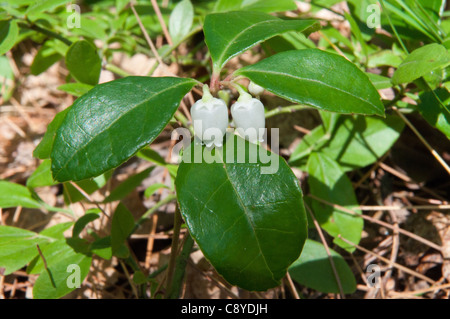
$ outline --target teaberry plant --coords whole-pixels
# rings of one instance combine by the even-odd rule
[[[167,298],[178,298],[186,260],[195,242],[218,273],[229,283],[251,291],[261,291],[278,286],[288,272],[296,282],[324,292],[351,293],[356,289],[356,281],[346,261],[334,250],[327,251],[323,245],[308,236],[308,227],[316,220],[340,248],[352,252],[362,236],[363,223],[351,182],[344,172],[373,163],[392,146],[403,127],[403,122],[391,115],[387,116],[378,91],[385,77],[368,77],[361,66],[336,53],[311,47],[285,50],[278,47],[258,62],[231,70],[225,68],[229,60],[260,44],[270,45],[270,39],[287,39],[286,34],[306,37],[321,28],[319,21],[304,19],[286,19],[268,13],[292,9],[290,1],[280,1],[279,8],[254,4],[227,7],[226,1],[218,1],[212,11],[201,18],[199,27],[193,29],[194,9],[189,0],[183,0],[174,7],[169,20],[170,33],[176,43],[160,55],[167,56],[180,43],[202,29],[212,65],[208,84],[195,78],[173,77],[128,76],[98,85],[102,62],[98,50],[91,42],[96,36],[85,31],[67,38],[39,26],[40,12],[55,9],[58,5],[10,6],[8,18],[0,22],[6,32],[0,47],[3,54],[17,41],[18,27],[50,37],[43,46],[48,52],[39,51],[32,69],[38,73],[63,57],[73,81],[59,88],[78,97],[70,107],[57,114],[34,152],[43,162],[29,178],[26,187],[0,180],[0,208],[19,206],[61,212],[73,216],[70,209],[49,206],[37,196],[34,188],[62,183],[70,202],[104,186],[117,167],[136,156],[166,167],[175,181],[170,194],[136,222],[125,204],[120,203],[112,216],[110,235],[88,240],[82,236],[83,230],[101,215],[101,204],[118,201],[147,177],[151,169],[132,176],[120,185],[96,208],[74,221],[53,226],[38,233],[10,226],[0,226],[0,266],[6,275],[26,266],[29,273],[40,274],[33,288],[34,298],[60,298],[76,288],[68,266],[78,266],[78,283],[87,276],[94,255],[104,259],[120,258],[133,269],[135,284],[141,287],[154,283],[152,274],[144,274],[126,243],[128,238],[148,216],[161,206],[175,200],[179,209],[175,212],[173,244],[164,290]],[[267,112],[259,97],[267,92],[298,105],[319,110],[323,123],[304,138],[287,161],[267,148],[269,136],[265,130],[265,118],[278,109]],[[148,147],[175,118],[195,134],[185,145],[179,166],[166,163]],[[432,65],[413,69],[417,76],[412,80],[407,60],[401,65],[393,80],[399,84],[412,81],[449,62],[446,49]],[[290,166],[295,166],[309,173],[308,186],[311,194],[354,211],[353,215],[310,197],[305,204],[300,185]],[[187,122],[177,110],[183,97],[193,89],[204,94],[190,109],[193,123]],[[121,6],[115,14],[124,21],[122,26],[111,25],[111,34],[126,47],[128,43],[120,28],[132,28],[125,21],[130,11]],[[184,219],[189,234],[179,250],[178,234]],[[437,50],[416,53],[434,55],[444,47],[437,44]],[[329,263],[328,252],[334,261],[333,272]],[[102,58],[108,58],[111,53],[105,48]],[[63,234],[72,227],[72,237]],[[147,296],[144,289],[139,291],[141,297]],[[407,58],[416,61],[414,53]],[[229,96],[237,91],[240,97]]]

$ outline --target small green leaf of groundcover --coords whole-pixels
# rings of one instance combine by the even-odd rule
[[[73,247],[68,244],[64,239],[53,243],[42,249],[42,253],[46,259],[48,266],[48,270],[38,267],[42,262],[41,258],[37,261],[36,268],[41,270],[40,274],[33,287],[33,299],[55,299],[63,297],[80,286],[88,273],[92,262],[92,257],[80,252],[76,252]]]
[[[23,229],[10,226],[0,226],[0,268],[5,268],[4,275],[7,275],[23,267],[39,254],[36,245],[45,245],[49,243],[49,238],[40,235],[34,232]]]
[[[0,20],[0,55],[2,55],[9,51],[15,44],[16,41],[19,34],[19,28],[16,20]]]
[[[398,138],[404,127],[404,122],[399,118],[395,116],[388,116],[384,119],[371,117],[340,115],[335,127],[333,131],[328,135],[323,126],[318,126],[305,136],[301,142],[292,153],[289,162],[292,166],[302,167],[306,164],[307,156],[313,151],[319,151],[338,162],[341,168],[345,171],[363,167],[373,163],[384,154],[388,151]]]
[[[437,128],[449,138],[450,138],[450,113],[445,108],[441,106],[441,102],[445,105],[450,105],[450,94],[447,89],[442,88],[438,88],[434,92],[425,92],[420,95],[420,99],[421,103],[418,104],[418,108],[423,118],[427,120],[429,124]],[[440,101],[437,100],[436,96],[438,97]]]
[[[8,181],[4,181],[0,180],[0,208],[6,208],[20,206],[28,208],[38,208],[42,206],[38,201],[34,199],[29,189],[22,185],[14,183]]]
[[[76,100],[64,119],[57,131],[51,155],[53,178],[58,181],[79,180],[97,176],[123,163],[140,149],[154,140],[169,122],[179,105],[182,98],[196,84],[196,80],[170,77],[163,77],[157,78],[133,76],[98,85],[86,94]]]
[[[98,214],[94,213],[88,213],[82,216],[75,222],[72,233],[72,237],[79,237],[80,233],[83,231],[87,224],[99,218],[100,217]]]
[[[72,44],[67,51],[65,61],[68,69],[76,80],[82,83],[92,85],[96,85],[98,82],[100,74],[102,62],[97,52],[97,49],[89,42],[85,40],[80,40]]]
[[[240,11],[220,13],[210,14],[206,16],[204,26],[205,41],[209,49],[213,63],[214,73],[218,74],[228,60],[261,42],[282,33],[294,30],[308,34],[320,29],[320,24],[314,20],[284,20],[262,12]]]
[[[57,184],[58,183],[53,180],[51,173],[51,162],[48,158],[42,162],[30,176],[27,180],[26,185],[27,187],[32,188],[47,186],[49,186]]]
[[[359,215],[361,211],[355,208],[359,206],[350,180],[340,168],[337,162],[323,154],[319,153],[312,153],[309,158],[307,166],[307,172],[309,173],[308,182],[311,194],[330,203],[336,204],[344,207],[348,209],[352,209]],[[363,228],[363,219],[341,211],[331,206],[316,200],[312,198],[312,210],[317,220],[323,229],[328,232],[331,236],[335,237],[334,242],[352,253],[355,248],[337,237],[337,235],[342,235],[342,237],[356,244],[359,242]]]
[[[395,84],[409,83],[425,75],[438,68],[442,68],[450,64],[450,54],[444,46],[434,43],[433,44],[429,44],[419,48],[410,53],[394,73],[391,81]]]
[[[80,83],[65,83],[67,84],[60,85],[57,90],[60,90],[70,94],[77,97],[82,96],[82,95],[87,93],[89,90],[93,88],[93,86],[88,84]]]
[[[328,255],[324,246],[320,243],[307,238],[302,253],[299,259],[294,262],[289,268],[289,273],[293,280],[304,286],[326,293],[338,293],[340,292]],[[344,292],[346,294],[353,293],[356,289],[356,281],[352,271],[343,257],[334,250],[330,249],[330,254],[332,258]]]
[[[303,50],[295,50],[278,53],[255,64],[238,69],[234,74],[244,76],[273,93],[288,100],[298,103],[309,105],[318,109],[341,113],[351,113],[384,116],[384,108],[379,94],[364,72],[360,70],[357,66],[338,55],[317,49],[307,49]]]
[[[47,70],[51,66],[62,58],[61,54],[55,50],[51,43],[45,42],[38,51],[36,55],[30,68],[31,73],[34,75],[38,75]]]
[[[184,38],[183,37],[187,35],[191,29],[194,17],[194,9],[190,0],[183,0],[176,5],[171,14],[169,20],[169,32],[171,36],[174,43],[177,43]]]
[[[70,109],[70,106],[62,111],[56,114],[54,118],[50,123],[47,128],[47,130],[42,139],[33,152],[33,156],[42,159],[46,159],[50,157],[51,152],[53,145],[55,137],[56,131],[59,127],[63,121],[67,113]]]
[[[126,246],[124,245],[128,237],[131,233],[135,226],[135,222],[133,216],[129,210],[121,203],[120,203],[116,209],[113,216],[112,220],[111,231],[111,242],[112,254],[120,258],[126,258],[129,252]]]
[[[143,180],[148,177],[151,172],[156,166],[152,166],[136,174],[131,176],[120,184],[115,188],[111,192],[105,199],[103,203],[106,203],[122,199],[142,183]]]
[[[196,241],[206,257],[220,274],[230,283],[249,290],[264,290],[278,285],[285,274],[290,264],[298,258],[307,235],[307,221],[298,180],[282,158],[242,139],[234,134],[227,137],[223,148],[210,151],[194,142],[185,152],[179,167],[175,183],[181,211],[190,233]]]

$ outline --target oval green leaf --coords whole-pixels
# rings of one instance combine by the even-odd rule
[[[293,280],[304,286],[326,293],[338,293],[340,292],[326,249],[321,243],[308,239],[307,238],[300,258],[289,267],[289,273]],[[333,260],[344,293],[348,294],[353,293],[356,289],[356,280],[352,271],[343,257],[330,248],[330,254]]]
[[[60,240],[53,243],[42,249],[42,253],[47,260],[48,266],[47,270],[40,267],[35,267],[42,270],[33,287],[33,299],[55,299],[63,297],[80,286],[88,273],[92,262],[92,257],[76,251],[64,240]]]
[[[305,164],[307,156],[313,151],[317,151],[328,156],[338,163],[343,171],[347,171],[367,166],[373,163],[387,152],[398,139],[404,127],[404,123],[398,116],[388,116],[384,119],[380,118],[361,116],[354,116],[340,115],[332,132],[327,132],[321,124],[305,136],[292,153],[289,162],[292,166],[301,167]]]
[[[320,23],[313,20],[284,20],[262,12],[238,11],[232,12],[208,14],[205,19],[204,28],[205,41],[209,49],[213,63],[213,73],[218,74],[228,60],[242,52],[263,41],[280,34],[290,31],[298,31],[307,34],[320,29]]]
[[[0,208],[6,208],[20,206],[28,208],[40,208],[41,204],[35,199],[33,197],[29,189],[22,185],[6,181],[0,180]]]
[[[336,204],[344,207],[348,209],[353,209],[357,214],[361,214],[361,210],[357,209],[359,205],[350,180],[340,168],[338,163],[325,155],[320,153],[312,153],[309,158],[306,169],[309,174],[308,183],[311,194],[330,203]],[[324,203],[313,199],[312,202],[312,209],[317,220],[323,229],[327,231],[331,236],[335,237],[334,242],[351,253],[355,248],[337,237],[339,235],[348,240],[357,244],[359,242],[363,228],[363,219],[342,211]]]
[[[210,151],[194,143],[186,150],[179,168],[175,183],[180,209],[191,234],[196,241],[206,257],[220,274],[230,283],[248,290],[264,290],[277,286],[285,275],[290,264],[298,258],[307,235],[307,221],[303,203],[302,194],[297,178],[282,158],[236,136],[228,137],[222,149]]]
[[[422,76],[426,75],[435,69],[444,67],[450,64],[450,54],[445,47],[436,43],[426,45],[415,50],[410,54],[406,58],[399,66],[392,78],[392,82],[395,84],[407,83],[415,80]]]
[[[2,55],[9,51],[13,46],[14,46],[19,34],[19,28],[17,24],[17,20],[0,20],[0,55]]]
[[[112,254],[120,258],[125,258],[129,256],[129,252],[125,244],[128,237],[132,232],[135,227],[135,222],[133,216],[129,210],[120,202],[115,211],[112,219],[111,232],[111,242]]]
[[[188,79],[169,77],[154,78],[148,77],[129,77],[98,85],[74,102],[56,133],[51,154],[53,178],[58,181],[80,180],[97,176],[123,163],[141,148],[150,143],[157,137],[171,119],[179,105],[181,99],[197,82],[192,79]]]
[[[194,17],[194,9],[190,0],[183,0],[176,5],[171,14],[169,20],[169,32],[171,36],[174,43],[177,43],[183,39],[189,32],[192,26]]]
[[[364,72],[341,56],[316,49],[306,49],[282,52],[265,59],[255,64],[244,67],[236,71],[234,75],[242,75],[271,92],[288,100],[318,108],[324,110],[341,113],[352,113],[384,116],[384,108],[379,94]]]
[[[34,232],[23,229],[10,226],[0,226],[0,268],[4,268],[4,275],[7,275],[23,267],[39,254],[36,245],[40,245],[42,247],[48,244],[50,238],[42,236]]]
[[[97,85],[100,75],[102,62],[96,48],[89,42],[85,40],[79,40],[81,41],[74,42],[69,48],[66,54],[65,62],[68,69],[76,80],[82,83],[93,85]]]

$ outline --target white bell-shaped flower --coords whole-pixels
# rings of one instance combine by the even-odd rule
[[[194,129],[194,134],[208,147],[214,145],[217,147],[221,147],[223,143],[223,137],[225,134],[229,123],[228,116],[228,109],[225,102],[221,99],[212,96],[207,85],[203,85],[203,95],[202,99],[195,102],[191,109],[191,113]]]
[[[249,94],[240,88],[238,88],[240,95],[237,101],[231,106],[231,112],[235,125],[237,133],[252,143],[262,142],[264,141],[265,125],[265,114],[264,105],[258,99],[254,98]]]

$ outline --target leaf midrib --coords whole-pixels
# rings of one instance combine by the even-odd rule
[[[330,85],[326,83],[319,80],[306,78],[303,78],[286,73],[282,72],[270,71],[265,70],[263,71],[251,69],[250,68],[247,72],[263,73],[268,74],[266,73],[277,75],[289,77],[302,81],[318,83],[326,87],[330,88],[348,95],[365,103],[369,105],[377,111],[377,113],[383,111],[379,109],[374,104],[369,101],[362,98],[351,93]]]
[[[239,193],[232,182],[231,183],[232,180],[228,174],[227,163],[224,163],[224,170],[226,174],[227,178],[227,180],[232,187],[240,204],[242,207],[249,223],[252,229],[254,235],[261,255],[263,259],[265,265],[269,271],[274,281],[276,282],[278,281],[274,278],[274,274],[273,272],[269,266],[265,257],[258,237],[256,233],[255,227],[252,222],[248,213],[247,208],[239,194]]]

